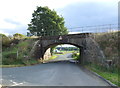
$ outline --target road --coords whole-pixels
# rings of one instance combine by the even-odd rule
[[[84,71],[81,67],[76,64],[67,62],[58,62],[54,63],[48,63],[40,64],[32,66],[21,67],[7,68],[3,68],[2,71],[2,85],[11,86],[109,86],[106,82],[94,75],[89,72]],[[61,58],[68,59],[69,54],[64,55],[58,56],[58,58],[56,60]],[[69,59],[71,59],[70,57]]]
[[[66,54],[56,55],[59,56],[55,59],[49,61],[49,62],[58,61],[68,61],[69,60],[70,61],[74,59],[70,56],[72,56],[72,53],[68,53]]]

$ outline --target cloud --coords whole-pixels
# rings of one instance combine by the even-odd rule
[[[65,21],[66,21],[66,25],[69,29],[71,27],[82,26],[80,27],[85,26],[95,25],[106,24],[113,23],[117,24],[118,15],[116,14],[118,14],[117,10],[118,12],[117,7],[117,3],[111,3],[107,2],[109,3],[105,2],[103,3],[102,1],[101,3],[95,2],[86,2],[82,3],[72,4],[64,8],[64,12],[63,10]]]
[[[1,14],[0,17],[0,30],[8,33],[9,31],[10,35],[12,32],[12,34],[16,32],[21,32],[21,30],[25,30],[22,32],[26,31],[27,27],[27,24],[31,22],[30,21],[32,16],[33,11],[36,9],[36,6],[47,6],[51,8],[52,9],[62,8],[63,7],[69,4],[70,3],[77,1],[79,0],[68,0],[70,1],[62,0],[3,0],[2,2],[1,0],[0,7]],[[19,28],[24,28],[22,29]],[[1,33],[3,33],[2,31]]]
[[[0,20],[0,30],[10,28],[11,29],[13,29],[17,26],[13,24],[5,21],[4,20]]]
[[[27,28],[27,24],[29,24],[31,20],[33,11],[36,9],[36,6],[47,6],[52,9],[55,9],[58,13],[59,15],[63,15],[64,19],[65,17],[66,24],[64,24],[68,27],[90,25],[97,23],[99,24],[104,23],[108,23],[115,22],[116,20],[117,13],[116,12],[117,4],[118,0],[2,0],[0,4],[0,13],[1,11],[0,18],[0,32],[3,31],[7,33],[12,34],[16,32],[25,33]]]
[[[8,33],[7,33],[2,30],[0,30],[0,33],[4,34],[8,36],[10,34]]]
[[[62,45],[58,45],[57,47],[76,47],[74,45],[66,44]]]
[[[8,23],[16,25],[20,25],[22,23],[20,23],[8,18],[7,20],[7,18],[3,20],[7,23]]]

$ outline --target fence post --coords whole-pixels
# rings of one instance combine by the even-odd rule
[[[18,49],[17,51],[17,59],[18,57]]]

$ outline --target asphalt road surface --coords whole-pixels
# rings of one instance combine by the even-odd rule
[[[76,64],[68,62],[57,62],[53,63],[47,63],[31,66],[21,67],[7,68],[3,68],[2,71],[2,78],[2,85],[7,86],[110,86],[106,82],[94,75],[89,72],[84,71],[81,67]],[[62,58],[63,60],[63,58],[67,60],[70,54],[65,54],[67,55],[62,55],[57,58],[56,60]],[[69,59],[71,59],[70,57]]]
[[[49,62],[58,61],[69,61],[67,60],[72,61],[74,59],[70,56],[72,56],[72,53],[68,53],[66,54],[56,55],[59,56],[55,59],[49,61]]]

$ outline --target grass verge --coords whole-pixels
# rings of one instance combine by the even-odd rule
[[[72,59],[73,58],[77,60],[80,59],[80,53],[73,53],[72,55]]]
[[[37,64],[40,64],[40,61],[34,60],[30,60],[28,61],[24,61],[24,63],[20,64],[12,64],[4,65],[0,65],[0,68],[4,68],[17,67],[29,66]]]
[[[21,67],[26,65],[0,65],[0,68],[4,68],[13,67]]]
[[[100,70],[96,69],[95,67],[85,66],[86,68],[92,71],[97,73],[97,74],[101,76],[107,80],[108,80],[114,84],[118,86],[120,86],[120,83],[118,81],[118,74],[116,73],[107,72]]]

